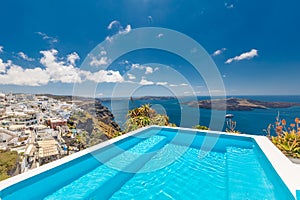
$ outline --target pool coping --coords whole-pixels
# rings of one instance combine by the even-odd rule
[[[263,152],[279,176],[295,198],[297,200],[297,189],[299,193],[300,187],[300,165],[293,163],[271,142],[267,137],[263,136],[243,134],[238,134],[222,132],[218,131],[202,130],[187,128],[177,127],[173,127],[157,126],[153,125],[153,126],[144,127],[139,129],[101,143],[83,150],[60,159],[23,173],[2,181],[0,181],[0,195],[1,191],[17,183],[41,173],[64,164],[75,159],[90,153],[101,148],[103,148],[111,144],[150,128],[165,128],[177,130],[181,130],[194,131],[206,133],[211,133],[219,135],[227,135],[240,137],[253,138],[257,144]]]

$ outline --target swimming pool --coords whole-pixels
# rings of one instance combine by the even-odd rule
[[[298,174],[291,174],[300,168],[287,161],[265,137],[259,136],[238,136],[210,131],[204,132],[187,129],[160,127],[154,126],[130,133],[98,145],[36,169],[4,181],[0,183],[0,197],[4,200],[29,199],[295,199],[298,184],[297,179]],[[273,162],[281,162],[280,166],[275,166]],[[273,151],[267,155],[265,151]]]

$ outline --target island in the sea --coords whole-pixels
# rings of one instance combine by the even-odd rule
[[[177,98],[174,96],[142,96],[140,97],[131,97],[131,100],[173,100]]]
[[[229,98],[225,99],[218,99],[206,100],[194,101],[183,103],[185,104],[192,107],[197,107],[207,109],[221,110],[240,111],[250,111],[256,109],[280,108],[288,108],[294,106],[300,106],[300,103],[286,102],[267,102],[255,100],[240,98]]]

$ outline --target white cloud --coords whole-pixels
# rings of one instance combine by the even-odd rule
[[[25,69],[20,66],[13,64],[11,60],[9,60],[5,63],[1,58],[0,61],[0,84],[24,85],[31,86],[38,86],[47,84],[49,81],[50,77],[46,70],[39,68],[39,67],[31,69],[30,68],[26,69]]]
[[[47,73],[50,75],[50,81],[54,82],[71,83],[82,82],[82,80],[80,76],[80,70],[77,68],[71,63],[67,63],[63,61],[57,61],[56,54],[57,56],[58,51],[54,49],[49,50],[45,51],[40,51],[40,53],[44,56],[40,59],[40,63],[44,65],[46,68]]]
[[[101,51],[100,52],[101,57],[102,56],[107,54],[107,52],[103,50]]]
[[[113,30],[111,29],[115,30],[116,29],[118,30],[117,34],[126,34],[130,32],[132,28],[131,29],[131,25],[128,24],[124,29],[123,27],[119,21],[115,20],[111,22],[110,23],[107,28],[109,30]],[[108,36],[107,35],[106,40],[107,40],[111,42],[112,40],[112,38]],[[115,29],[113,29],[114,28],[115,26]]]
[[[142,80],[140,82],[141,85],[153,85],[154,83],[154,82],[146,80],[145,77],[142,77]]]
[[[143,70],[145,67],[139,64],[134,64],[134,62],[131,66],[131,69],[139,69]]]
[[[79,55],[75,52],[72,53],[68,55],[67,56],[67,60],[71,65],[75,66],[76,59],[77,60],[81,59],[80,58]]]
[[[5,73],[7,67],[11,65],[12,65],[12,61],[10,60],[9,60],[6,62],[4,62],[0,57],[0,73]]]
[[[97,67],[103,65],[107,65],[109,63],[109,59],[106,57],[102,57],[99,59],[95,58],[97,57],[92,57],[92,59],[90,63],[91,66],[95,66]]]
[[[167,82],[157,82],[156,85],[167,85],[169,83]]]
[[[44,85],[48,83],[50,77],[46,71],[40,68],[28,69],[23,69],[22,67],[15,65],[12,64],[5,74],[0,75],[0,84],[9,84],[18,85],[37,86]]]
[[[130,32],[131,30],[131,25],[127,25],[124,30],[120,30],[119,33],[120,34],[126,34]]]
[[[224,48],[221,48],[223,49],[216,50],[212,55],[212,56],[216,56],[221,54],[228,49]]]
[[[157,35],[157,38],[160,38],[164,36],[164,34],[160,33]]]
[[[96,82],[108,82],[110,83],[123,82],[124,80],[119,71],[106,70],[102,70],[93,73],[88,71],[84,71],[76,68],[75,61],[79,59],[78,53],[74,52],[70,54],[65,58],[57,58],[58,51],[54,49],[49,50],[41,51],[40,52],[42,55],[40,62],[45,68],[45,69],[38,67],[32,69],[28,68],[23,68],[20,66],[14,64],[9,59],[6,63],[0,58],[0,84],[26,85],[29,86],[38,86],[47,84],[50,82],[75,83],[81,82],[84,80],[88,80]]]
[[[146,70],[145,74],[152,74],[153,72],[153,68],[151,67],[146,66],[145,68]]]
[[[120,27],[121,26],[119,21],[115,20],[111,22],[110,23],[107,28],[108,30],[109,28],[109,30],[113,28],[113,26],[116,26]]]
[[[54,37],[49,36],[46,34],[42,32],[37,32],[35,33],[39,35],[43,38],[42,39],[47,41],[51,44],[59,42],[58,41],[58,39]]]
[[[86,79],[92,81],[99,83],[103,82],[112,83],[123,82],[124,80],[119,71],[105,70],[101,70],[99,71],[94,73],[88,72],[86,74]]]
[[[2,46],[0,46],[0,53],[3,53],[4,49],[3,51],[4,47]]]
[[[251,51],[240,54],[242,55],[236,56],[234,58],[230,58],[224,63],[228,64],[232,63],[234,61],[238,61],[246,59],[248,59],[248,60],[253,58],[257,56],[258,56],[258,50],[254,49],[251,50]]]
[[[185,87],[189,85],[185,83],[184,83],[182,83],[178,85],[176,84],[169,84],[170,87],[180,87],[178,86]]]
[[[112,42],[113,40],[113,38],[108,36],[104,39],[107,41]]]
[[[23,52],[19,52],[18,55],[23,59],[29,61],[34,61],[34,59],[29,57]]]
[[[153,69],[153,68],[149,66],[145,66],[140,64],[133,64],[135,63],[131,64],[131,68],[132,70],[134,69],[145,70],[145,74],[151,74],[155,71],[159,70],[159,68],[157,67]]]
[[[133,80],[137,78],[132,74],[128,73],[127,75],[130,80]]]

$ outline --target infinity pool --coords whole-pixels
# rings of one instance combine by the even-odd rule
[[[259,146],[253,138],[207,132],[199,132],[188,130],[154,127],[150,127],[83,151],[37,169],[13,178],[12,184],[8,179],[1,187],[0,199],[4,200],[33,199],[102,199],[226,199],[296,199],[279,176]]]

